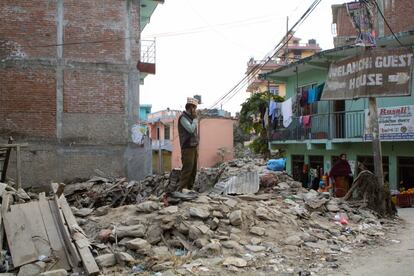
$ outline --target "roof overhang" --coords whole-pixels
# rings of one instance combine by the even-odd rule
[[[164,0],[141,0],[140,3],[140,24],[141,32],[150,21],[150,19],[158,4],[163,4],[164,2]]]
[[[328,71],[331,63],[343,58],[354,56],[364,51],[365,47],[353,45],[347,45],[323,51],[284,66],[265,74],[260,74],[260,79],[279,81],[287,80],[288,77],[294,76],[298,72],[302,73],[313,70],[324,70]],[[387,36],[377,40],[377,48],[392,48],[401,46],[394,36]],[[403,32],[396,34],[397,37],[403,45],[408,47],[414,45],[414,30]]]

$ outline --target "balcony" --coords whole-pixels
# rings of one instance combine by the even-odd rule
[[[170,153],[173,149],[172,141],[170,140],[152,140],[152,150],[163,150],[170,151]]]
[[[325,114],[319,114],[311,115],[310,125],[306,127],[300,121],[300,117],[294,117],[292,122],[288,128],[277,128],[270,133],[271,137],[271,143],[275,145],[280,144],[286,144],[311,142],[325,142],[329,140],[333,142],[362,142],[364,137],[365,123],[365,112],[361,110],[359,111],[337,112]],[[283,123],[283,119],[279,119],[276,125],[281,126]]]
[[[137,68],[140,71],[141,75],[141,82],[143,82],[144,78],[149,74],[155,74],[156,72],[156,45],[155,40],[141,40],[140,45],[140,60],[138,61]]]

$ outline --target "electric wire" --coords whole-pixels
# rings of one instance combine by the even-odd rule
[[[252,67],[245,75],[230,91],[226,93],[217,100],[210,108],[213,108],[217,106],[221,103],[222,104],[227,103],[231,99],[239,92],[240,92],[245,85],[254,77],[276,54],[278,54],[281,49],[291,40],[293,36],[289,36],[289,34],[293,33],[297,27],[301,25],[320,3],[323,0],[315,0],[305,12],[295,23],[289,30],[285,36],[281,40],[272,50],[272,51],[263,58],[264,62],[262,64],[258,64]]]

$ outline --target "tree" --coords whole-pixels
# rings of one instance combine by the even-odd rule
[[[270,100],[273,100],[277,102],[282,102],[285,98],[272,94],[268,92],[258,93],[252,94],[242,105],[239,121],[241,129],[247,134],[255,133],[257,136],[250,146],[254,153],[264,154],[265,156],[269,156],[270,152],[268,146],[269,138],[270,134],[269,130],[265,128],[264,123],[264,116]]]

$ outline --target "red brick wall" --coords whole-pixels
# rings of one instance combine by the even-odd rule
[[[122,73],[93,72],[85,70],[78,70],[76,71],[65,71],[64,78],[64,112],[73,113],[105,113],[109,114],[124,113],[125,89],[125,84]]]
[[[124,33],[126,17],[126,1],[122,0],[96,0],[94,1],[64,0],[64,18],[67,23],[64,29],[64,39],[65,43],[78,42],[107,41],[103,43],[98,43],[75,45],[65,45],[64,52],[64,57],[74,60],[97,62],[104,62],[125,63],[124,42],[125,33]]]
[[[414,29],[414,0],[384,0],[384,16],[394,32],[395,33],[406,31]],[[337,18],[333,18],[333,22],[337,22],[337,37],[348,36],[355,36],[356,32],[352,25],[347,13],[346,6],[344,5],[338,9]],[[384,31],[385,35],[391,35],[391,32],[384,22]],[[378,36],[378,30],[376,27],[376,32]]]
[[[53,57],[57,54],[55,48],[41,47],[34,47],[37,46],[51,44],[56,44],[56,6],[55,1],[45,0],[28,1],[18,0],[0,0],[0,60],[11,55],[18,55],[21,57]]]
[[[393,31],[398,32],[406,31],[414,29],[414,15],[413,17],[414,9],[414,0],[384,0],[384,14]],[[385,34],[391,35],[389,28],[385,25]]]
[[[0,70],[0,132],[5,133],[11,130],[14,133],[43,137],[55,137],[56,125],[56,93],[55,70],[49,70],[40,69],[32,70],[25,70],[9,69],[7,70]]]

